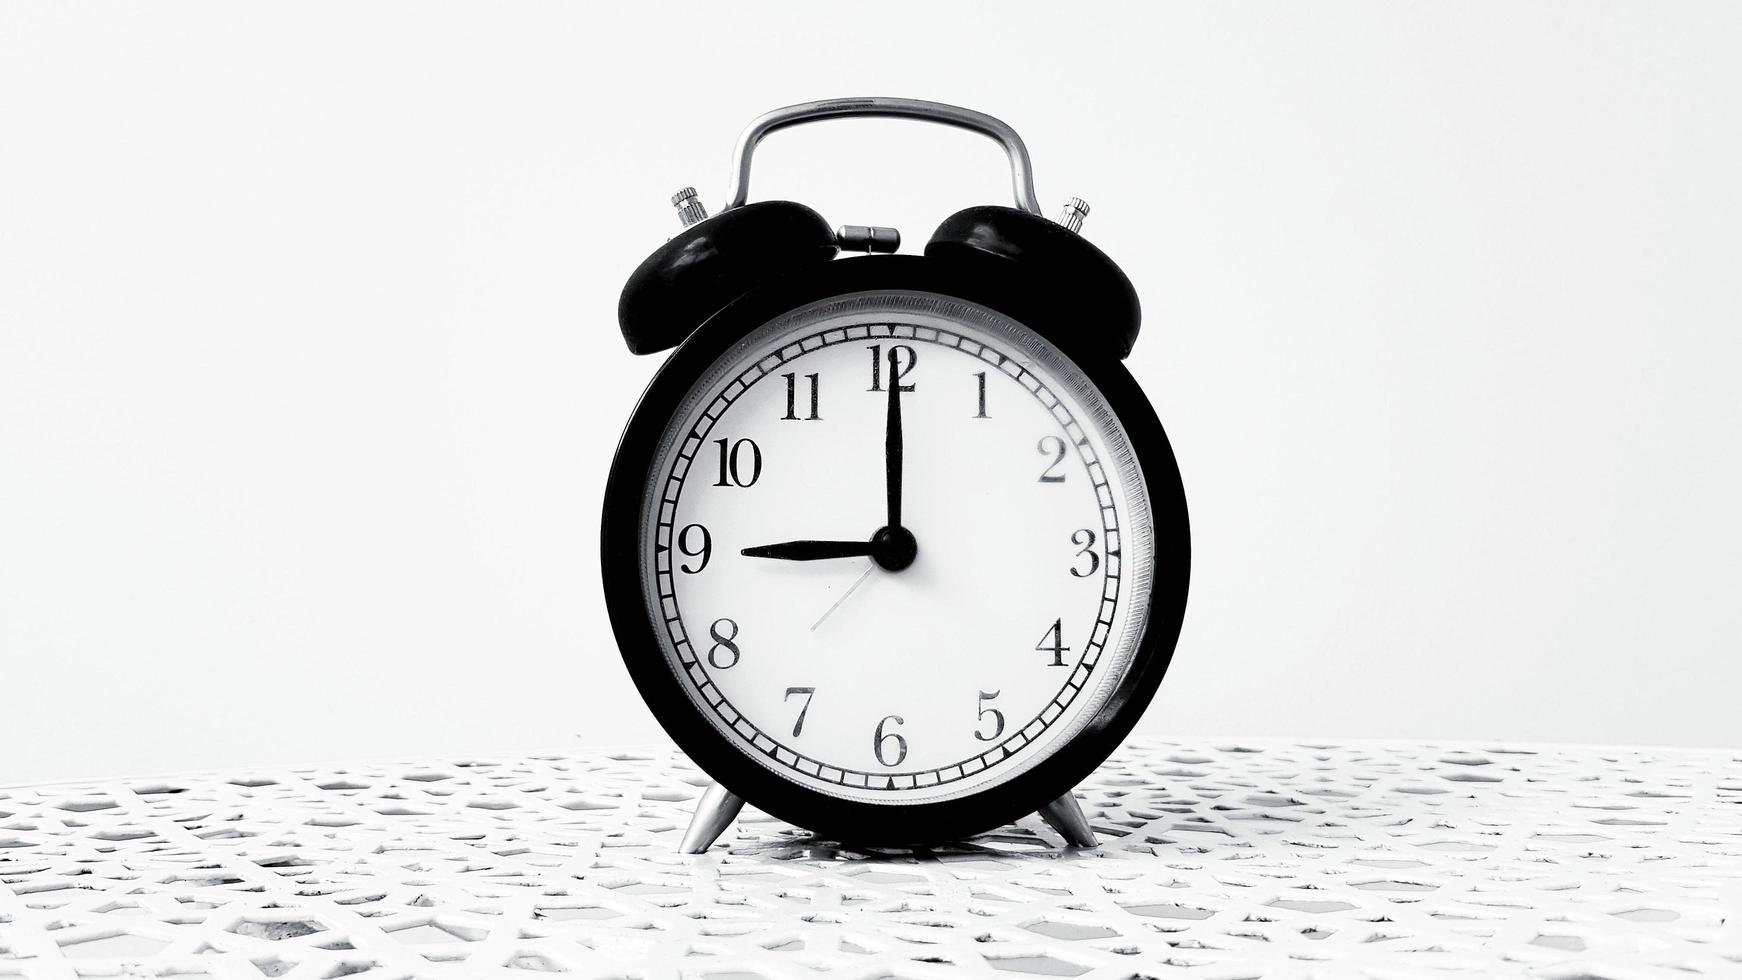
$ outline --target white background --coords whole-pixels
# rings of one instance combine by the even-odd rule
[[[595,547],[603,479],[621,426],[658,360],[625,353],[613,317],[627,272],[677,228],[665,198],[684,183],[720,200],[733,136],[757,112],[811,98],[882,93],[956,102],[1004,117],[1028,139],[1048,210],[1073,193],[1095,205],[1084,231],[1128,269],[1146,303],[1146,329],[1130,362],[1173,436],[1192,504],[1197,555],[1188,620],[1173,669],[1142,727],[1157,732],[1740,744],[1742,546],[1742,8],[1723,4],[1222,5],[878,5],[8,4],[0,8],[0,781],[361,756],[447,755],[658,738],[605,625]],[[801,199],[835,222],[898,225],[914,250],[951,210],[1008,199],[1001,155],[991,143],[959,132],[885,121],[831,124],[774,136],[759,157],[753,196]]]

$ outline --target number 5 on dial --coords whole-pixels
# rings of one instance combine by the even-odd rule
[[[985,707],[985,702],[995,699],[1000,695],[1000,691],[987,692],[981,691],[979,695],[978,704],[978,715],[984,727],[984,720],[989,714],[992,718],[993,729],[989,734],[984,732],[978,727],[975,731],[975,738],[981,741],[993,741],[1003,734],[1005,726],[1005,719],[1003,713],[998,709]]]

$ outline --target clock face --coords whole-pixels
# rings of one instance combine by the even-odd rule
[[[663,654],[696,713],[744,754],[786,779],[822,794],[861,802],[907,804],[956,799],[1004,782],[1033,767],[1080,733],[1133,666],[1149,607],[1153,527],[1149,495],[1123,426],[1093,384],[1071,360],[1026,327],[987,308],[927,292],[893,290],[852,294],[799,308],[753,331],[705,371],[676,410],[654,454],[641,522],[641,586]],[[889,526],[911,533],[912,550],[902,555],[896,531],[870,541]],[[889,472],[890,442],[899,444],[899,475]],[[890,483],[899,483],[899,515],[890,514]]]

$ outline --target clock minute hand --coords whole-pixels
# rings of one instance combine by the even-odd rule
[[[741,549],[742,556],[798,561],[807,561],[870,556],[875,553],[875,545],[869,541],[796,540]]]
[[[888,377],[889,391],[886,425],[885,455],[886,459],[887,529],[901,528],[902,485],[903,481],[903,439],[900,394],[901,387],[896,346],[892,344],[890,348]]]

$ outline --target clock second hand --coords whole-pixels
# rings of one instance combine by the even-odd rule
[[[873,562],[859,577],[822,615],[809,629],[813,632],[862,585],[866,582],[878,566]]]

